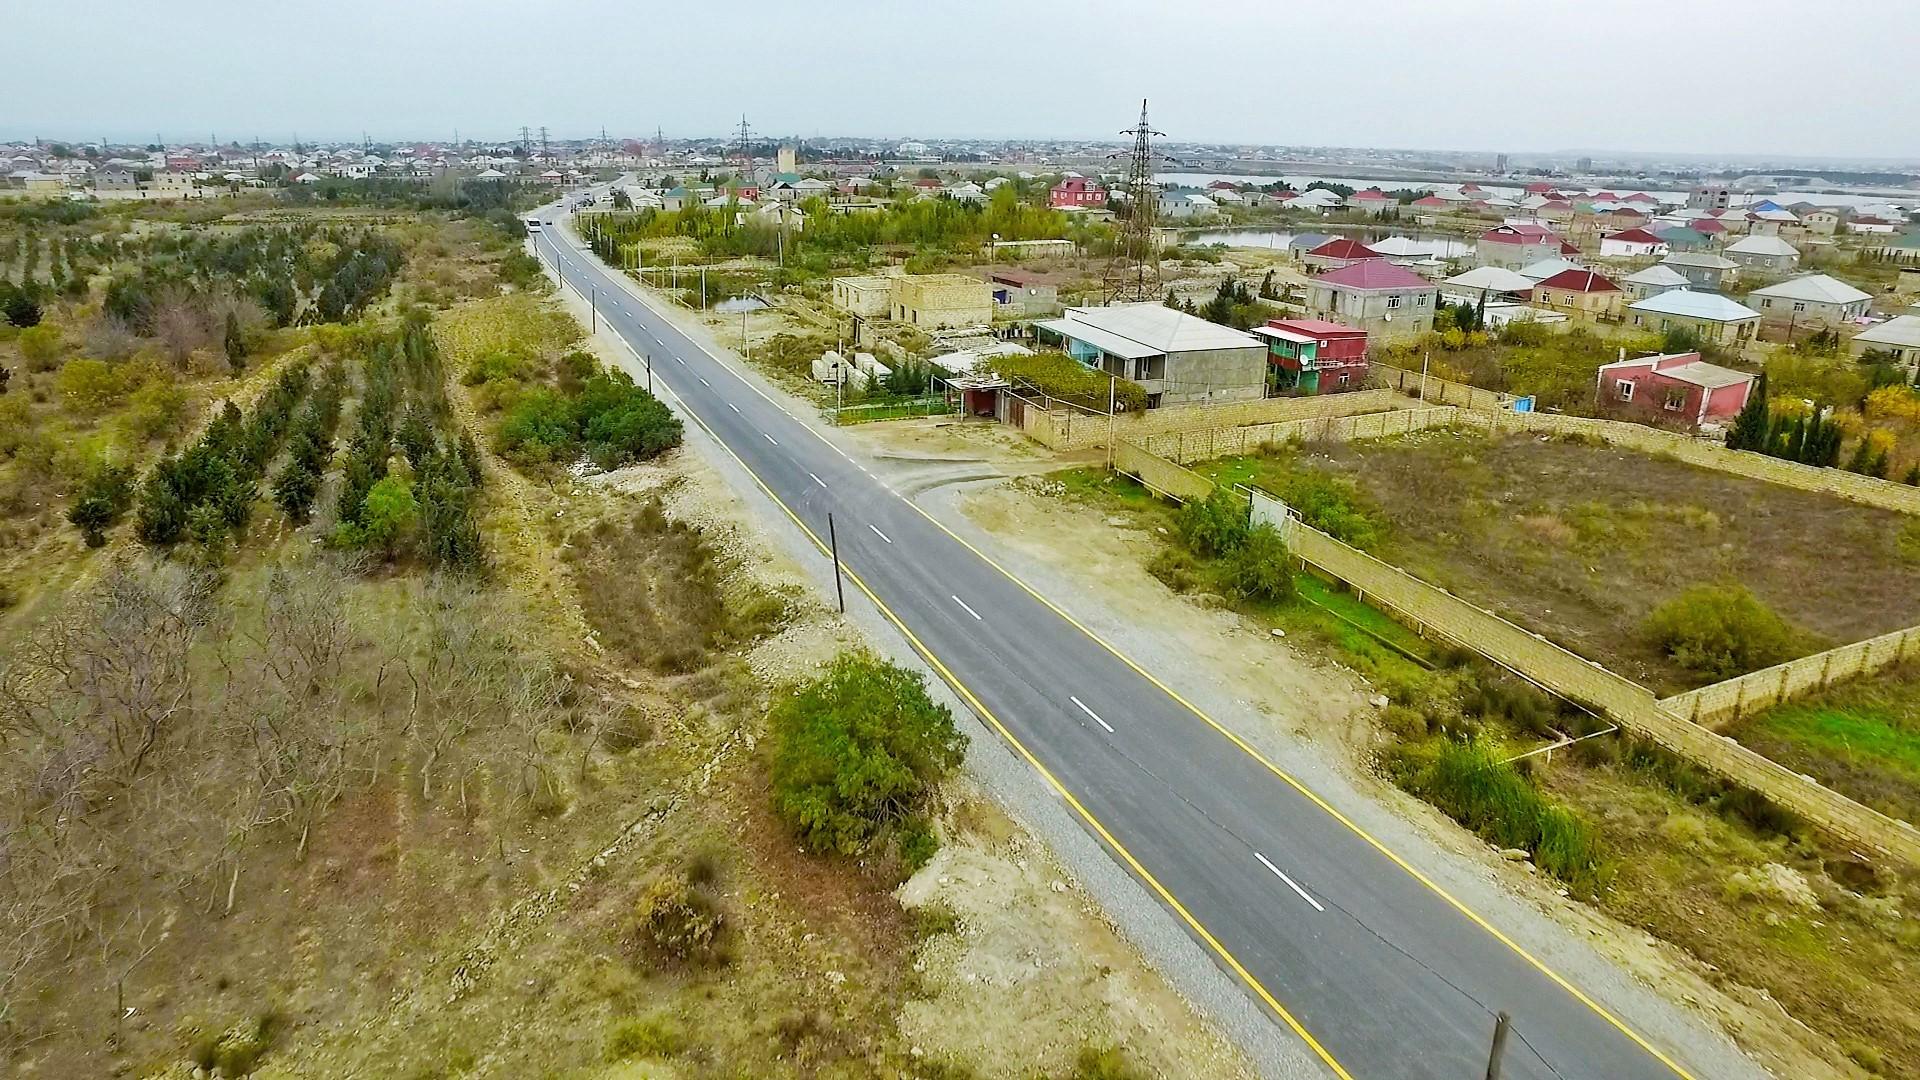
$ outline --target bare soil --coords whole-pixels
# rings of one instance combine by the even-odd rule
[[[1294,718],[1276,734],[1322,745],[1361,789],[1415,822],[1438,848],[1480,865],[1485,873],[1664,997],[1709,1020],[1778,1076],[1866,1076],[1849,1052],[1869,1060],[1879,1047],[1904,1047],[1917,1015],[1893,993],[1908,971],[1913,940],[1897,914],[1906,884],[1872,877],[1843,886],[1823,872],[1819,858],[1692,806],[1632,768],[1572,763],[1563,754],[1544,782],[1551,791],[1597,823],[1623,869],[1603,901],[1591,906],[1567,899],[1552,881],[1496,852],[1419,800],[1373,775],[1370,761],[1387,738],[1365,700],[1373,688],[1339,661],[1354,659],[1311,633],[1291,631],[1285,641],[1273,640],[1258,621],[1221,608],[1216,597],[1174,593],[1146,569],[1172,538],[1157,531],[1165,513],[1118,498],[1084,498],[1043,478],[977,488],[960,498],[960,509],[999,544],[1062,575],[1113,610],[1155,612],[1156,631],[1210,678],[1268,718]],[[1801,876],[1821,899],[1812,911],[1768,886],[1749,890],[1744,881],[1771,882],[1782,876],[1775,865]],[[1888,1075],[1915,1075],[1910,1071],[1884,1058]]]
[[[1430,432],[1395,439],[1309,446],[1295,460],[1298,465],[1349,478],[1391,527],[1375,554],[1665,694],[1699,685],[1701,679],[1677,666],[1643,636],[1642,623],[1656,605],[1694,584],[1739,581],[1791,623],[1807,631],[1806,653],[1898,629],[1920,622],[1920,563],[1901,552],[1900,536],[1911,520],[1903,515],[1616,448],[1523,436],[1490,439],[1473,434]]]

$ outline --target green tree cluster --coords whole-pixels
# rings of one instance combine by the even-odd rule
[[[773,741],[771,776],[774,808],[811,851],[858,855],[889,837],[923,843],[928,831],[913,820],[922,814],[934,786],[961,763],[965,743],[947,708],[930,700],[921,675],[882,661],[858,655],[842,655],[823,674],[774,707],[770,717]]]
[[[517,463],[532,465],[547,463],[584,451],[600,468],[611,469],[650,459],[680,443],[683,423],[666,406],[623,371],[608,369],[596,372],[571,395],[563,389],[537,388],[521,396],[507,411],[496,438],[500,454]]]
[[[206,560],[216,560],[229,539],[240,534],[249,520],[262,471],[278,449],[296,407],[308,389],[312,372],[302,363],[285,370],[245,418],[229,400],[196,444],[180,455],[165,457],[151,469],[141,488],[136,517],[137,535],[147,545],[169,548],[183,540],[193,540]]]

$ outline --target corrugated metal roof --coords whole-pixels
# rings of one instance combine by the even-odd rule
[[[1675,289],[1629,304],[1630,309],[1642,313],[1662,314],[1724,322],[1734,322],[1759,317],[1760,313],[1717,293],[1699,292],[1687,289]]]
[[[1118,356],[1138,358],[1167,353],[1203,350],[1264,347],[1260,340],[1246,333],[1187,314],[1154,302],[1096,307],[1069,307],[1064,318],[1039,323],[1051,331],[1086,341]]]
[[[1870,294],[1825,274],[1813,274],[1794,278],[1768,287],[1753,290],[1750,295],[1835,304],[1849,304],[1872,299]]]
[[[1870,344],[1906,347],[1920,347],[1920,315],[1900,315],[1882,324],[1864,331],[1855,337],[1854,341],[1864,341]]]

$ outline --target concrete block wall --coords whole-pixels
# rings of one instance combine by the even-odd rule
[[[1660,700],[1662,708],[1686,719],[1716,729],[1777,704],[1821,690],[1844,679],[1873,673],[1920,655],[1920,627],[1911,627],[1832,649]]]
[[[1662,707],[1651,691],[1498,616],[1307,526],[1274,500],[1277,511],[1258,515],[1260,520],[1281,522],[1290,555],[1351,586],[1363,599],[1392,612],[1420,631],[1472,650],[1546,688],[1602,712],[1626,730],[1731,783],[1753,790],[1803,819],[1865,852],[1920,868],[1920,833],[1911,824],[1888,817]],[[1116,467],[1154,490],[1183,500],[1206,497],[1215,488],[1211,481],[1132,442],[1116,447]]]
[[[1292,441],[1342,441],[1398,435],[1457,423],[1461,411],[1453,408],[1399,410],[1351,416],[1330,416],[1232,428],[1171,432],[1147,437],[1142,444],[1146,450],[1183,464],[1257,452],[1264,446]]]
[[[1401,408],[1405,399],[1389,388],[1296,398],[1266,398],[1209,405],[1171,406],[1116,417],[1114,427],[1120,442],[1140,442],[1152,436],[1170,432],[1204,432],[1317,417],[1335,417],[1381,412]],[[1024,432],[1050,448],[1064,451],[1106,446],[1108,417],[1055,402],[1046,410],[1037,402],[1028,406]],[[1045,420],[1034,417],[1041,412]]]

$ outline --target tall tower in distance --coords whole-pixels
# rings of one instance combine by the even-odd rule
[[[778,148],[776,171],[783,174],[789,174],[797,172],[797,157],[796,148],[789,144],[783,144]]]
[[[1158,208],[1158,186],[1154,180],[1155,156],[1151,141],[1154,136],[1164,137],[1164,133],[1153,130],[1148,121],[1147,100],[1143,99],[1137,127],[1120,132],[1134,137],[1129,163],[1120,187],[1125,196],[1127,216],[1121,223],[1104,281],[1107,303],[1150,301],[1161,299],[1161,277],[1154,235],[1154,225]]]

